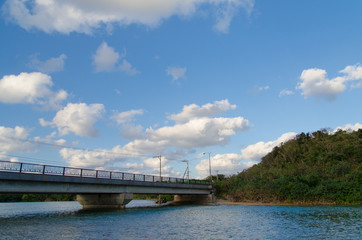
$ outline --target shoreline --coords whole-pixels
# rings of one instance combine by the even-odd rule
[[[332,203],[312,202],[297,202],[293,203],[277,202],[270,202],[264,203],[266,202],[247,201],[239,202],[235,202],[228,200],[221,199],[217,199],[215,204],[226,205],[236,205],[255,206],[361,206],[361,204],[340,204]]]

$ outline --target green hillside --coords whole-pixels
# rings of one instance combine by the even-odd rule
[[[265,156],[260,163],[238,174],[220,181],[215,184],[218,196],[227,198],[233,201],[245,201],[270,202],[320,204],[361,204],[362,200],[362,129],[353,132],[339,131],[332,135],[325,130],[318,131],[310,134],[301,133],[296,138],[284,143],[279,147],[275,147],[272,152]]]

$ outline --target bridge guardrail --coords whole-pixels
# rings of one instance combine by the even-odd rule
[[[38,164],[29,163],[13,162],[0,160],[0,172],[12,172],[28,174],[58,175],[59,176],[69,176],[89,178],[108,179],[125,180],[130,181],[153,182],[180,183],[196,184],[203,185],[208,185],[211,183],[205,180],[191,179],[164,177],[150,175],[136,174],[124,172],[112,171],[78,168],[57,166]]]

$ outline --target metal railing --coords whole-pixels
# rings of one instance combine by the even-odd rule
[[[0,160],[0,172],[11,172],[29,174],[39,174],[48,175],[67,176],[102,179],[111,179],[132,181],[149,182],[181,183],[197,184],[202,185],[207,185],[211,182],[204,180],[190,179],[190,180],[181,178],[163,177],[150,175],[136,174],[131,173],[114,171],[98,170],[77,168],[46,165],[39,164],[27,163],[4,161]]]

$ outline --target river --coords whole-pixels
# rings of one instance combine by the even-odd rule
[[[81,205],[77,202],[5,203],[0,203],[0,239],[98,239],[225,239],[360,239],[362,228],[362,210],[361,206],[351,207],[307,207],[271,206],[216,205],[198,206],[194,205],[180,206],[170,206],[156,207],[151,200],[134,200],[123,210],[107,210],[87,211],[81,210]]]

